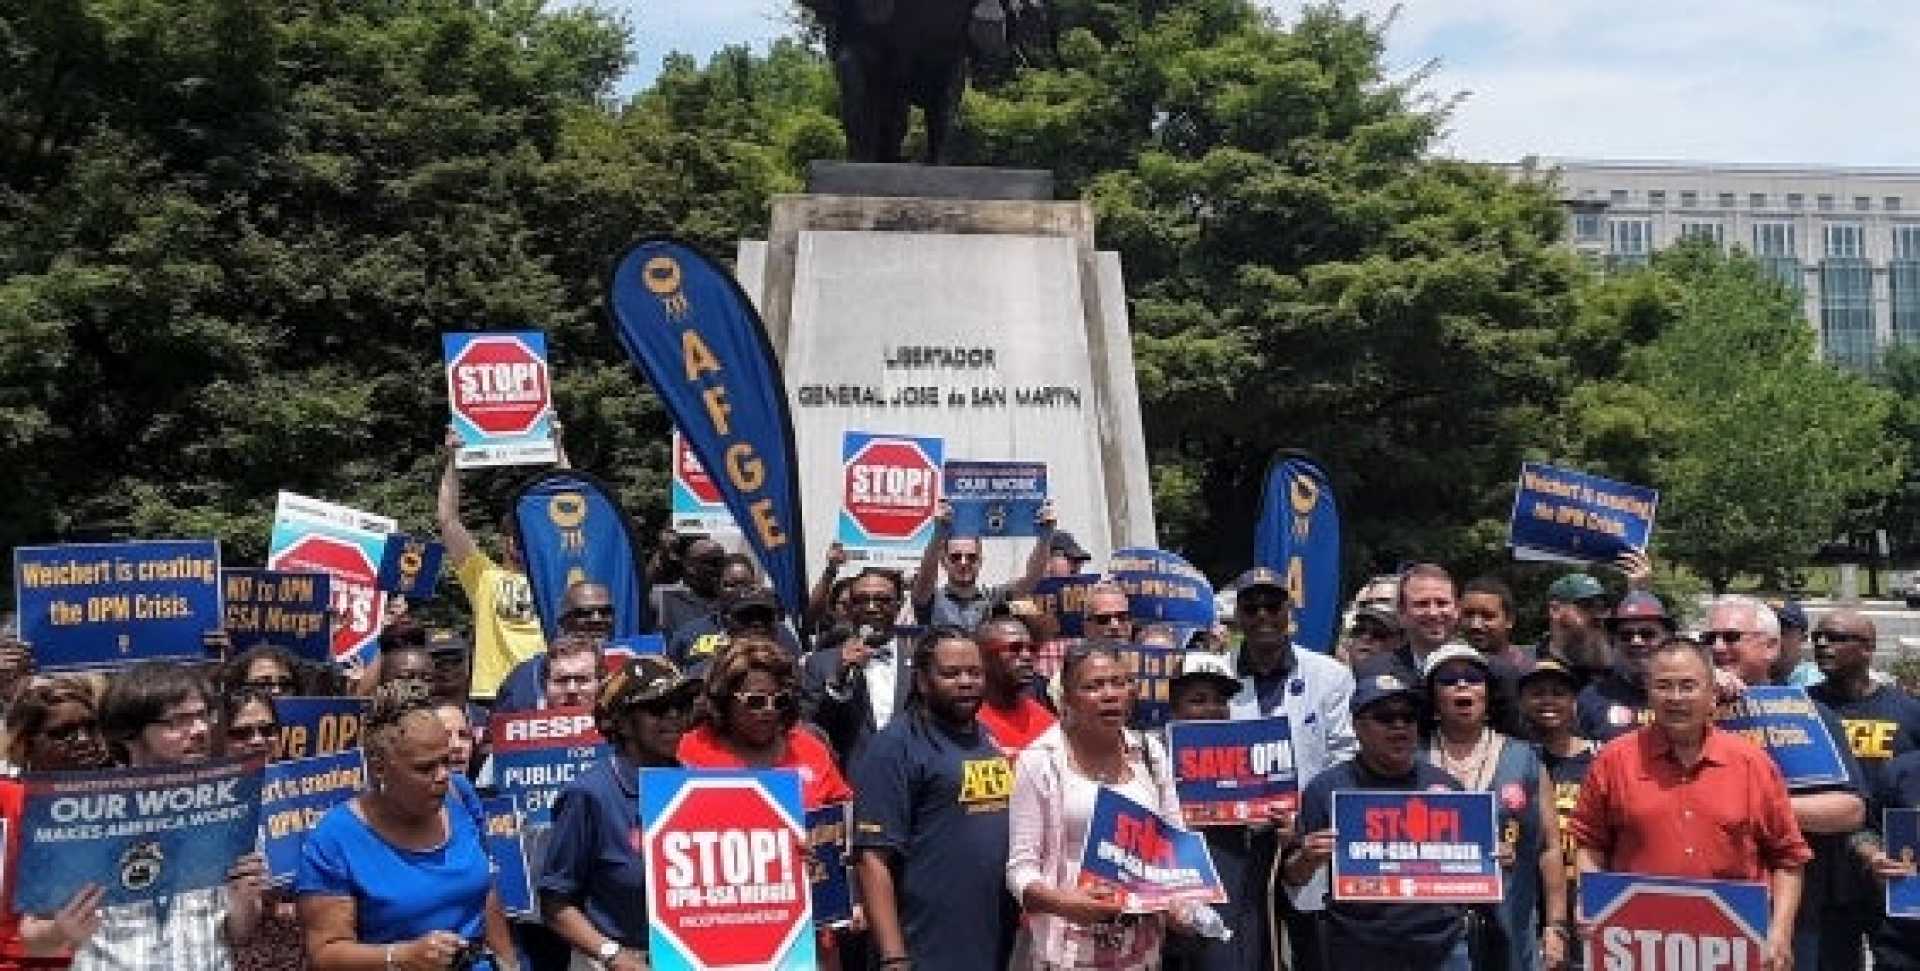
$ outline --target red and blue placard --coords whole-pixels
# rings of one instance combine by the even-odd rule
[[[1920,859],[1920,809],[1890,809],[1883,810],[1883,828],[1884,850],[1890,857],[1912,864]],[[1890,917],[1913,919],[1920,918],[1920,876],[1887,881],[1885,892],[1886,913]]]
[[[113,666],[141,660],[170,658],[203,659],[202,635],[222,625],[220,549],[215,541],[165,540],[15,548],[15,600],[19,613],[19,636],[32,647],[37,668],[45,671]]]
[[[1494,794],[1485,792],[1391,792],[1368,790],[1344,790],[1333,793],[1333,817],[1337,838],[1332,864],[1333,896],[1341,901],[1400,902],[1496,903],[1502,900],[1502,873],[1496,857],[1497,835]]]
[[[1611,971],[1758,971],[1763,968],[1769,912],[1767,889],[1758,883],[1653,877],[1637,874],[1594,872],[1580,875],[1580,912],[1592,930],[1586,942],[1586,967]]]
[[[1789,789],[1798,789],[1847,783],[1848,776],[1842,756],[1818,710],[1803,688],[1794,686],[1749,686],[1743,696],[1720,710],[1717,727],[1742,735],[1766,751],[1780,770]]]
[[[1265,821],[1274,808],[1292,811],[1298,807],[1298,783],[1288,718],[1278,716],[1264,719],[1172,722],[1167,727],[1168,746],[1184,821],[1190,826],[1237,825]]]
[[[550,463],[558,459],[558,444],[555,439],[551,381],[544,334],[532,332],[457,333],[443,334],[451,424],[460,441],[454,457],[459,468]]]
[[[945,446],[942,438],[894,434],[878,434],[849,430],[843,434],[842,503],[835,536],[852,560],[892,566],[916,565],[932,536],[940,491]]]
[[[1096,795],[1082,851],[1078,887],[1096,898],[1117,902],[1129,913],[1162,912],[1177,903],[1223,903],[1227,898],[1202,835],[1182,828],[1117,791],[1103,786]]]
[[[815,965],[812,901],[798,772],[790,770],[738,771],[643,769],[640,773],[639,812],[645,824],[642,840],[649,920],[649,963],[657,971],[708,971],[712,969],[752,968],[770,971],[812,971]]]
[[[550,826],[553,805],[563,788],[581,774],[609,757],[610,749],[598,732],[592,710],[584,708],[555,708],[493,715],[488,725],[489,738],[493,746],[494,781],[498,794],[513,797],[527,827]]]

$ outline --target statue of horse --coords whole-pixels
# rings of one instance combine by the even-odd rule
[[[972,60],[1002,58],[1014,53],[1026,57],[1052,40],[1040,0],[803,0],[823,24],[840,88],[840,113],[854,161],[899,162],[909,123],[910,108],[922,109],[927,135],[924,162],[937,165],[947,161],[953,126]]]

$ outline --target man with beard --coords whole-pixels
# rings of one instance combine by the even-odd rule
[[[1646,689],[1649,662],[1654,648],[1674,633],[1676,625],[1656,596],[1637,590],[1624,597],[1607,621],[1607,627],[1615,644],[1613,669],[1586,684],[1576,699],[1579,736],[1604,742],[1624,734],[1651,719]]]
[[[751,559],[736,555],[730,557],[723,573],[721,592],[713,613],[682,626],[667,638],[666,656],[685,669],[713,656],[729,637],[745,633],[759,633],[773,639],[796,660],[802,650],[771,591],[760,584],[758,573]]]
[[[978,720],[985,674],[982,651],[963,631],[938,627],[916,644],[913,669],[915,693],[907,710],[874,736],[852,769],[856,798],[852,843],[855,873],[880,968],[910,967],[919,971],[969,971],[1006,966],[1019,913],[1003,884],[1009,844],[1008,802],[1012,791],[1012,768]]]
[[[1554,656],[1562,659],[1582,677],[1591,680],[1609,671],[1614,665],[1607,625],[1609,614],[1609,598],[1600,582],[1586,573],[1572,573],[1559,578],[1549,587],[1547,597],[1548,633],[1536,650],[1539,657]]]
[[[842,764],[853,764],[861,749],[873,733],[883,729],[903,707],[911,687],[910,644],[896,632],[896,617],[900,609],[903,586],[898,573],[868,567],[854,578],[848,590],[848,624],[836,630],[804,660],[801,673],[801,715],[824,731]]]
[[[1331,800],[1336,790],[1378,790],[1404,792],[1461,789],[1459,782],[1418,756],[1422,693],[1416,682],[1403,681],[1389,672],[1360,679],[1351,696],[1352,723],[1358,742],[1358,755],[1317,775],[1302,791],[1298,824],[1304,837],[1287,852],[1280,878],[1291,888],[1302,889],[1319,878],[1335,850]],[[1471,968],[1463,929],[1465,910],[1461,905],[1440,903],[1355,903],[1327,900],[1324,954],[1338,957],[1342,971],[1399,971],[1410,968],[1467,971]]]
[[[1031,688],[1036,679],[1035,663],[1038,655],[1038,646],[1028,624],[1017,617],[1010,616],[988,620],[975,631],[974,636],[984,655],[985,679],[984,701],[978,712],[978,719],[1009,760],[1017,758],[1018,753],[1055,723],[1054,715],[1037,700]]]

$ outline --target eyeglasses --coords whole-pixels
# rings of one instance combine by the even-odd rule
[[[237,725],[228,727],[225,732],[226,739],[233,742],[244,742],[258,740],[271,740],[278,734],[278,726],[266,724],[264,725]]]
[[[847,600],[851,605],[860,606],[887,606],[896,602],[896,598],[890,594],[882,594],[880,595],[850,595]]]
[[[1735,630],[1702,631],[1699,635],[1699,640],[1702,645],[1710,647],[1721,640],[1730,645],[1735,643],[1747,636],[1747,632]]]
[[[1125,623],[1130,620],[1130,613],[1125,611],[1119,612],[1089,614],[1085,619],[1089,622],[1100,625]]]
[[[634,710],[656,718],[666,718],[676,716],[685,716],[691,713],[693,702],[691,698],[668,698],[634,703]]]
[[[614,612],[612,606],[589,606],[570,609],[565,613],[565,617],[572,619],[602,619],[611,620]]]
[[[784,690],[776,692],[735,692],[733,698],[746,710],[752,712],[761,712],[773,710],[784,710],[792,704],[792,693]]]
[[[1476,670],[1471,670],[1448,674],[1437,675],[1433,680],[1433,684],[1440,687],[1458,687],[1468,685],[1484,685],[1487,681],[1486,673]]]
[[[1848,632],[1820,630],[1813,633],[1810,638],[1816,646],[1824,646],[1830,644],[1869,643],[1873,639],[1866,635]]]
[[[549,677],[549,684],[572,689],[586,688],[594,685],[595,677],[588,675],[569,675],[571,676]]]
[[[1630,643],[1641,641],[1658,642],[1663,636],[1665,632],[1659,628],[1651,627],[1624,627],[1615,629],[1615,636],[1622,641]]]
[[[1411,709],[1402,708],[1383,711],[1365,712],[1363,717],[1383,726],[1388,726],[1404,724],[1410,725],[1418,722],[1418,714]]]
[[[208,725],[210,720],[209,710],[204,707],[192,710],[177,712],[172,715],[159,717],[148,724],[163,726],[173,731],[186,731],[198,725]]]
[[[976,553],[948,553],[947,558],[950,562],[961,563],[967,563],[976,562],[980,559],[980,555]]]
[[[61,725],[43,727],[40,733],[41,737],[52,743],[62,745],[70,745],[87,736],[98,736],[98,722],[88,719],[66,723]]]
[[[291,678],[264,678],[260,679],[250,679],[242,682],[242,687],[270,693],[281,693],[292,691],[296,686],[295,680]]]
[[[1258,602],[1242,602],[1236,605],[1237,612],[1247,615],[1264,614],[1284,614],[1288,608],[1287,601],[1260,601]]]

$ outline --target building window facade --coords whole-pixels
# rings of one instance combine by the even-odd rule
[[[1864,229],[1857,223],[1830,223],[1823,227],[1825,257],[1820,268],[1820,307],[1822,348],[1828,361],[1863,373],[1871,370],[1875,362],[1875,326],[1872,297],[1872,267],[1865,258]]]
[[[1767,207],[1768,203],[1768,196],[1764,193],[1751,193],[1749,197],[1749,204],[1752,209],[1762,209]]]
[[[1647,263],[1652,250],[1652,220],[1643,218],[1617,218],[1608,221],[1608,269],[1620,269],[1642,266]]]
[[[1829,223],[1824,227],[1824,255],[1829,258],[1851,259],[1865,257],[1864,228],[1858,223]]]
[[[1680,204],[1682,208],[1696,208],[1698,205],[1698,192],[1691,190],[1682,190],[1680,193]]]
[[[1920,225],[1894,226],[1892,236],[1892,256],[1888,269],[1892,341],[1897,344],[1920,345]]]
[[[1697,240],[1708,240],[1716,247],[1724,248],[1724,225],[1719,222],[1688,221],[1680,223],[1680,239],[1684,241]]]
[[[1574,236],[1577,241],[1590,242],[1596,242],[1603,238],[1601,217],[1593,213],[1575,213],[1573,227]]]
[[[1760,222],[1753,225],[1753,251],[1755,256],[1778,281],[1797,292],[1802,286],[1800,264],[1795,243],[1795,228],[1792,222]]]

